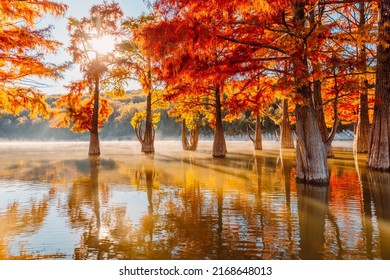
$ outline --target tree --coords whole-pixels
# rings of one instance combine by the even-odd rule
[[[254,77],[250,75],[248,75],[247,79],[240,81],[233,81],[229,84],[231,90],[227,90],[228,97],[226,102],[228,110],[228,115],[224,118],[230,121],[234,120],[243,114],[247,122],[247,135],[252,142],[255,150],[262,150],[262,135],[261,122],[263,115],[266,115],[266,111],[275,100],[274,86],[275,80],[268,78],[260,73],[255,73]],[[252,125],[253,121],[255,123],[253,129]],[[254,136],[251,135],[253,131]]]
[[[390,0],[379,0],[378,23],[378,33],[377,56],[376,81],[374,115],[371,133],[367,162],[368,167],[381,170],[390,170],[390,97],[389,93],[390,89],[390,29]]]
[[[156,2],[157,9],[164,14],[171,24],[177,20],[177,29],[182,30],[178,25],[186,22],[193,27],[193,30],[204,30],[194,38],[203,43],[196,45],[196,53],[208,63],[208,67],[214,63],[209,59],[204,59],[211,51],[217,42],[226,48],[218,50],[219,55],[224,58],[217,65],[234,66],[236,73],[245,73],[245,71],[266,69],[276,61],[288,61],[289,75],[294,81],[294,97],[297,132],[297,180],[314,183],[327,183],[329,179],[325,149],[316,119],[315,107],[312,101],[312,90],[310,86],[310,74],[309,60],[314,59],[317,54],[318,45],[322,42],[328,31],[328,27],[315,24],[310,29],[307,15],[315,1],[253,1],[252,5],[239,0],[229,1],[217,1],[202,3],[195,1],[161,0]],[[181,34],[175,33],[173,28],[170,32],[179,35],[184,41],[191,32]],[[213,70],[216,77],[221,76],[222,71]],[[215,38],[222,39],[225,43],[219,42]]]
[[[354,150],[358,153],[367,153],[369,145],[370,126],[369,113],[369,100],[368,96],[369,88],[369,84],[368,79],[365,73],[361,78],[360,84],[362,89],[359,96],[359,110],[358,119],[356,127],[354,143]],[[367,26],[371,26],[370,22],[374,17],[371,15],[375,13],[368,13],[372,8],[367,6],[364,1],[360,1],[358,9],[359,17],[358,27],[361,39],[357,41],[361,43],[357,46],[360,60],[359,72],[366,73],[368,69],[368,56],[367,45],[364,39],[367,35],[366,34],[368,29]]]
[[[198,143],[199,137],[199,129],[201,125],[205,125],[205,119],[211,119],[212,117],[210,112],[205,108],[207,107],[203,105],[203,101],[201,95],[188,94],[184,94],[181,92],[188,90],[193,90],[193,88],[180,87],[175,89],[172,89],[168,87],[165,91],[164,96],[165,99],[171,101],[171,107],[169,111],[169,115],[177,118],[177,120],[182,122],[182,130],[181,137],[183,150],[193,151],[197,150]],[[182,93],[177,93],[178,90]]]
[[[287,97],[283,99],[282,116],[282,121],[280,125],[280,147],[283,149],[293,149],[294,147],[294,143],[292,135],[291,127],[289,119],[289,112],[288,108],[289,106]]]
[[[203,106],[213,113],[213,117],[208,121],[214,130],[214,134],[213,149],[212,153],[214,157],[225,157],[227,152],[223,126],[223,105],[226,104],[226,87],[230,79],[234,79],[234,75],[238,75],[240,66],[244,62],[240,57],[240,61],[231,61],[232,49],[230,43],[216,36],[219,25],[218,21],[214,21],[213,17],[209,17],[201,24],[196,17],[192,17],[191,14],[186,13],[168,20],[163,17],[159,18],[147,31],[148,37],[147,44],[153,51],[153,57],[161,63],[160,76],[168,88],[174,88],[178,95],[183,95],[183,100],[187,97],[191,100],[198,100],[194,103],[194,107],[199,106]],[[238,52],[237,47],[233,50]],[[185,88],[187,90],[179,90]]]
[[[82,81],[74,82],[68,87],[69,93],[61,96],[55,103],[57,108],[53,110],[52,123],[52,127],[71,127],[72,132],[83,133],[87,131],[91,132],[93,127],[92,117],[94,113],[94,107],[95,97],[92,91],[94,85],[87,83],[92,81],[85,80],[87,81]],[[102,106],[99,106],[97,127],[99,129],[103,127],[105,123],[113,112],[113,109],[106,98],[99,97],[99,102]],[[90,155],[99,155],[90,153]]]
[[[56,79],[61,77],[61,73],[67,66],[66,64],[58,65],[46,62],[45,58],[47,54],[55,54],[61,43],[51,38],[51,34],[52,26],[42,29],[38,29],[36,24],[48,13],[59,18],[67,9],[66,5],[47,0],[35,0],[25,1],[12,0],[8,1],[1,1],[0,8],[0,112],[17,115],[24,109],[30,110],[30,117],[35,117],[39,114],[49,117],[49,109],[44,99],[43,95],[37,88],[42,85],[32,79],[31,77]]]
[[[128,18],[123,24],[126,34],[126,40],[122,41],[120,45],[122,57],[120,66],[115,71],[121,75],[123,81],[130,79],[138,81],[141,85],[143,94],[146,94],[146,108],[144,112],[140,112],[135,115],[131,123],[134,128],[137,137],[142,146],[141,151],[145,153],[154,153],[155,127],[154,123],[158,122],[160,114],[152,112],[159,106],[156,102],[160,102],[161,90],[158,89],[159,85],[157,81],[155,70],[156,70],[156,63],[152,59],[151,48],[145,44],[146,35],[145,30],[154,20],[154,15],[143,15],[138,18]]]
[[[72,18],[69,19],[68,27],[70,38],[71,36],[69,51],[72,54],[74,62],[80,64],[80,69],[84,75],[84,80],[75,83],[76,87],[70,86],[70,95],[76,94],[76,96],[67,98],[70,100],[78,100],[80,105],[80,94],[83,90],[88,89],[88,94],[94,97],[89,102],[85,103],[84,113],[92,107],[91,115],[83,115],[88,118],[80,121],[84,122],[87,120],[88,124],[82,128],[90,131],[89,155],[100,155],[99,128],[99,112],[104,111],[104,108],[99,109],[100,93],[104,86],[110,85],[110,79],[106,79],[109,73],[109,68],[116,60],[111,48],[115,46],[108,47],[110,42],[115,42],[116,38],[120,35],[119,22],[123,14],[118,4],[115,3],[109,4],[106,1],[102,4],[92,6],[89,12],[89,17],[84,17],[79,20]],[[123,89],[114,87],[118,92],[123,93]],[[102,114],[107,116],[107,111]],[[60,106],[65,105],[61,101]],[[73,106],[69,102],[68,106]]]

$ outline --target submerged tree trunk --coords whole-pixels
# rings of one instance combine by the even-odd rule
[[[100,81],[99,76],[97,73],[95,77],[94,94],[93,116],[92,122],[92,126],[90,132],[89,154],[89,155],[93,156],[100,155],[100,144],[98,132],[98,125],[99,109],[99,105]]]
[[[190,138],[188,142],[187,131],[186,121],[183,118],[182,125],[182,144],[183,150],[194,151],[196,151],[197,150],[199,134],[199,127],[198,123],[194,128],[190,129],[190,135],[189,133]]]
[[[297,137],[296,154],[297,161],[296,172],[297,180],[302,182],[316,184],[327,184],[329,181],[327,158],[325,147],[318,124],[315,107],[312,98],[312,94],[310,86],[303,80],[309,71],[308,66],[306,46],[303,41],[301,47],[302,49],[302,55],[299,61],[294,62],[294,68],[298,68],[302,76],[296,76],[296,93],[304,99],[303,104],[297,104],[295,109],[296,123],[296,133]],[[295,26],[302,29],[305,25],[305,1],[301,1],[293,3],[293,13]]]
[[[390,85],[390,42],[389,38],[390,34],[390,0],[383,0],[379,2],[379,21],[378,25],[379,33],[379,42],[377,48],[377,60],[376,81],[374,115],[373,123],[371,131],[371,135],[367,163],[368,167],[376,169],[390,171]]]
[[[354,142],[354,151],[357,153],[368,153],[370,126],[369,122],[368,105],[368,96],[367,98],[368,90],[368,82],[365,77],[362,82],[362,90],[360,93],[359,112],[357,126],[355,131]],[[360,72],[362,73],[366,72],[367,56],[364,42],[359,51],[361,63],[360,67]],[[360,16],[359,23],[359,29],[364,29],[366,22],[365,17],[365,13],[364,2],[359,2],[359,12]]]
[[[152,120],[152,111],[151,107],[152,99],[152,95],[150,92],[147,96],[146,109],[146,119],[145,130],[143,140],[141,143],[142,147],[141,151],[145,153],[154,153],[154,130]]]
[[[255,151],[256,150],[262,150],[262,133],[260,117],[259,115],[256,115],[256,119],[255,128],[254,130],[255,134],[254,139],[251,135],[250,129],[251,130],[253,130],[253,128],[251,128],[248,124],[248,132],[247,130],[248,136],[253,143]]]
[[[289,119],[288,110],[288,99],[284,99],[283,102],[283,111],[282,122],[280,126],[280,144],[282,149],[293,149],[294,147],[294,143]]]
[[[298,181],[309,183],[328,183],[329,179],[327,160],[327,155],[324,142],[323,143],[316,116],[314,106],[310,99],[306,105],[297,105],[295,111],[297,123],[296,122],[297,143],[296,147],[297,161],[297,168],[296,175]],[[304,86],[304,91],[310,91],[309,86]]]
[[[216,120],[214,133],[213,152],[213,157],[225,157],[227,152],[226,145],[226,144],[222,122],[222,112],[220,96],[220,90],[219,85],[215,90],[215,98]]]

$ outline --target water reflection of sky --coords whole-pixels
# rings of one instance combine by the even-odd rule
[[[0,179],[0,213],[5,209],[12,203],[16,201],[22,205],[26,205],[28,203],[33,199],[39,200],[43,198],[48,192],[50,186],[46,184],[37,184],[20,181],[9,181]]]
[[[126,217],[131,220],[131,222],[135,224],[139,224],[143,216],[147,213],[148,209],[148,203],[147,194],[144,192],[135,190],[126,185],[111,185],[111,192],[110,203],[115,205],[119,207],[126,207]]]

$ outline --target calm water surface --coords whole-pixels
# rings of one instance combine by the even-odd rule
[[[336,149],[336,158],[330,161],[331,182],[328,188],[296,184],[294,152],[289,149],[280,153],[272,143],[265,143],[266,150],[254,153],[249,142],[228,142],[229,153],[227,159],[211,159],[211,142],[202,142],[198,152],[182,152],[180,142],[158,142],[154,157],[142,155],[137,142],[102,142],[102,155],[99,160],[89,159],[87,155],[88,143],[0,143],[0,259],[249,259],[390,259],[390,174],[371,171],[365,168],[363,155],[354,159],[352,152],[342,148]]]

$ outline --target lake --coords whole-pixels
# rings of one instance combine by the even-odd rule
[[[182,151],[180,142],[157,142],[155,156],[141,154],[138,142],[101,142],[102,156],[98,159],[88,159],[88,142],[54,142],[44,143],[0,142],[0,259],[390,259],[390,174],[367,170],[364,155],[353,156],[350,142],[336,142],[335,158],[330,160],[330,187],[307,186],[295,182],[295,151],[289,150],[279,151],[276,142],[264,142],[264,150],[254,152],[250,142],[227,142],[228,154],[225,159],[213,159],[211,155],[212,142],[200,142],[198,152]]]

